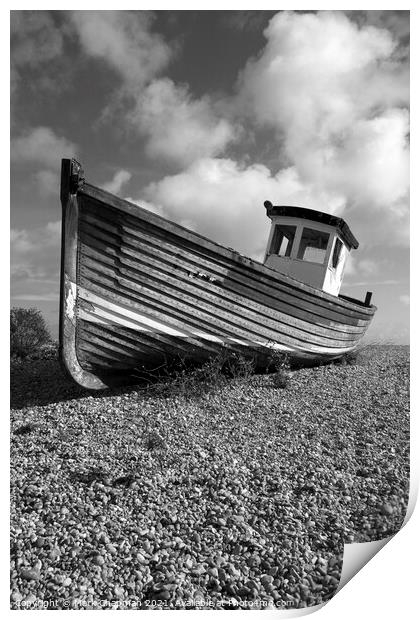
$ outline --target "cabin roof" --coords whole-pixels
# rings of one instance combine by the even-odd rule
[[[359,244],[346,222],[341,218],[336,216],[315,210],[293,206],[274,205],[269,201],[265,201],[264,204],[268,217],[277,216],[283,216],[299,218],[321,223],[337,228],[340,232],[345,242],[352,248],[357,249]]]

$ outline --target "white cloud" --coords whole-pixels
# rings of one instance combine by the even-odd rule
[[[197,161],[184,171],[176,175],[166,177],[159,182],[150,184],[145,191],[145,196],[168,218],[190,227],[216,241],[256,258],[261,258],[267,242],[270,222],[266,215],[263,203],[267,199],[276,204],[315,205],[315,208],[328,204],[331,211],[337,210],[340,206],[340,197],[316,191],[309,186],[302,184],[293,168],[286,169],[273,176],[267,167],[262,165],[242,166],[230,159],[212,159],[208,158]]]
[[[11,229],[10,233],[11,253],[17,255],[22,256],[38,249],[42,251],[45,247],[58,246],[60,241],[61,229],[61,221],[55,221],[49,222],[43,227],[39,227],[31,231],[25,229],[21,230],[15,229]]]
[[[23,67],[28,66],[32,68],[39,66],[60,57],[63,50],[63,34],[60,29],[56,27],[54,21],[49,13],[45,11],[11,11],[11,83],[13,92],[21,78],[20,72]]]
[[[359,26],[342,13],[324,11],[317,14],[281,12],[272,19],[265,32],[267,44],[258,57],[249,61],[240,75],[237,97],[224,99],[222,112],[221,102],[208,97],[193,99],[186,86],[178,86],[168,79],[153,80],[137,97],[137,104],[130,119],[148,138],[146,149],[151,156],[164,158],[185,167],[184,171],[149,186],[145,194],[149,201],[168,216],[218,240],[237,247],[246,253],[258,254],[265,243],[265,229],[261,213],[254,214],[255,205],[266,198],[278,203],[294,204],[343,215],[363,245],[386,243],[393,245],[406,244],[408,239],[408,208],[409,160],[407,139],[408,125],[408,76],[406,66],[395,57],[396,42],[389,31],[367,25]],[[250,131],[263,127],[272,129],[271,140],[278,145],[278,174],[271,174],[263,165],[245,166],[230,159],[217,159],[231,142],[241,137],[238,127],[247,116]]]
[[[21,230],[11,229],[10,234],[10,239],[12,254],[14,252],[22,254],[32,249],[33,245],[31,241],[27,230]]]
[[[125,170],[121,170],[116,172],[112,180],[107,183],[103,184],[103,189],[114,194],[119,194],[123,186],[131,179],[132,175],[131,173]]]
[[[104,60],[115,69],[127,85],[138,88],[153,77],[166,66],[171,58],[172,52],[160,35],[151,32],[152,15],[145,11],[83,11],[72,11],[71,17],[80,39],[81,45],[88,54]]]
[[[340,12],[322,12],[317,14],[279,13],[273,18],[265,32],[267,43],[262,53],[247,63],[239,79],[238,107],[260,124],[277,130],[279,148],[295,168],[301,183],[342,197],[343,207],[351,208],[353,219],[363,218],[374,230],[380,216],[382,232],[386,233],[398,226],[400,240],[406,238],[408,227],[408,205],[407,201],[409,160],[407,139],[408,117],[405,107],[408,103],[408,68],[393,56],[396,44],[389,31],[369,26],[359,27]]]
[[[57,136],[51,128],[41,126],[32,129],[11,140],[11,161],[19,163],[31,162],[55,170],[59,170],[61,163],[61,158],[76,155],[78,150],[77,146],[63,137]]]
[[[58,221],[48,222],[45,228],[45,230],[48,236],[52,243],[55,243],[61,234],[61,222],[60,220]]]
[[[33,66],[42,62],[49,61],[62,53],[63,45],[63,36],[61,31],[56,27],[50,13],[43,11],[11,11],[11,36],[13,48],[13,63],[18,66],[28,64]]]
[[[321,168],[319,178],[326,186],[344,192],[349,202],[379,208],[386,208],[405,196],[409,183],[409,157],[406,139],[408,128],[408,115],[405,110],[391,109],[372,119],[361,119],[356,121],[345,137],[345,143],[337,147],[331,145],[329,151],[329,161],[325,161]],[[311,176],[308,169],[305,176]]]
[[[31,164],[33,171],[31,177],[35,182],[38,190],[43,197],[58,196],[59,192],[60,182],[61,158],[66,157],[72,157],[77,155],[79,149],[75,144],[63,137],[58,135],[49,127],[40,126],[28,130],[11,140],[11,161],[16,165],[23,166]]]
[[[241,92],[261,122],[267,122],[284,129],[290,124],[289,133],[308,131],[319,139],[351,125],[354,119],[363,116],[377,106],[392,105],[406,100],[408,93],[407,85],[399,67],[390,60],[395,44],[389,32],[371,27],[359,28],[339,12],[321,12],[317,14],[278,13],[271,21],[264,33],[268,41],[261,56],[248,62],[240,78]]]
[[[378,262],[372,259],[366,258],[358,261],[357,264],[357,270],[359,274],[368,275],[370,276],[378,272]]]
[[[48,196],[59,196],[60,180],[60,175],[58,171],[42,170],[35,173],[35,177],[37,181],[40,190],[43,195]]]
[[[399,11],[391,10],[369,10],[365,11],[346,11],[349,17],[357,21],[362,24],[366,24],[374,26],[378,28],[384,28],[391,31],[394,34],[401,40],[403,45],[407,45],[410,32],[410,27],[409,12],[406,10]]]
[[[137,205],[140,207],[152,212],[160,216],[164,216],[163,209],[160,207],[148,201],[141,199],[137,199],[130,196],[128,196],[124,198],[127,200],[127,201]]]
[[[349,254],[346,264],[346,275],[347,279],[346,283],[350,286],[364,286],[376,284],[398,284],[400,280],[390,279],[391,278],[384,279],[384,274],[389,275],[390,268],[389,259],[382,256],[372,255],[369,257],[360,258],[357,252]]]
[[[12,300],[17,301],[58,301],[58,291],[56,292],[47,293],[43,294],[41,293],[27,294],[16,294],[11,296]]]
[[[84,51],[91,56],[101,59],[116,71],[122,81],[122,89],[114,94],[104,112],[104,117],[109,118],[117,113],[120,119],[147,139],[146,152],[150,157],[163,159],[182,167],[200,158],[220,154],[237,135],[237,129],[219,112],[217,102],[209,96],[194,98],[186,85],[177,85],[171,79],[157,77],[176,53],[175,47],[169,45],[158,35],[151,31],[153,18],[146,12],[112,11],[77,11],[72,13],[72,19],[78,33]]]
[[[194,98],[188,87],[157,76],[170,61],[172,51],[162,38],[151,31],[152,19],[149,13],[101,12],[76,12],[72,14],[85,52],[108,63],[121,77],[124,104],[130,106],[120,116],[146,138],[146,151],[150,156],[170,161],[183,171],[149,186],[144,193],[150,207],[219,241],[234,245],[240,231],[239,250],[253,254],[259,253],[265,243],[266,222],[257,205],[267,198],[276,203],[289,203],[343,215],[362,244],[405,244],[408,236],[408,150],[407,137],[408,69],[396,52],[397,44],[389,30],[350,20],[344,13],[323,11],[317,13],[281,12],[274,16],[265,31],[267,44],[257,57],[250,60],[241,72],[235,97],[216,98],[210,95]],[[223,156],[228,145],[242,137],[240,129],[246,118],[248,135],[263,128],[272,132],[269,138],[278,148],[278,172],[273,174],[264,166],[256,164],[247,167]]]
[[[351,288],[361,286],[366,287],[376,285],[380,285],[387,286],[400,284],[400,281],[395,279],[375,280],[369,278],[369,279],[354,281],[345,281],[344,285]],[[350,271],[348,267],[348,261],[346,264],[346,277],[350,275],[354,275],[354,272]]]
[[[43,226],[32,230],[22,229],[12,229],[10,233],[11,257],[11,272],[13,287],[11,294],[13,299],[32,299],[45,300],[45,296],[53,299],[51,288],[57,289],[59,282],[61,221],[52,221]]]
[[[166,78],[153,81],[138,97],[136,108],[130,116],[131,120],[140,132],[149,137],[146,148],[149,155],[166,159],[181,165],[187,165],[203,157],[212,156],[223,152],[227,144],[235,138],[236,131],[229,121],[218,116],[215,106],[209,97],[194,99],[185,86],[177,86],[170,80]]]

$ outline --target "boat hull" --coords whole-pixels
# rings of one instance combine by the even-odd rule
[[[252,356],[258,365],[267,364],[275,352],[287,353],[291,359],[309,363],[337,358],[354,349],[364,334],[375,312],[374,306],[367,307],[359,302],[332,296],[279,273],[161,217],[81,181],[71,187],[73,163],[63,159],[62,184],[63,213],[60,330],[60,352],[65,368],[80,385],[93,389],[134,382],[144,368],[154,368],[180,360],[203,361],[223,350]]]

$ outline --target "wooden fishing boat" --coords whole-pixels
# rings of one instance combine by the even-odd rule
[[[202,361],[223,350],[253,356],[259,365],[267,362],[275,351],[285,352],[292,359],[305,362],[324,361],[337,358],[354,349],[368,328],[376,309],[370,302],[371,293],[361,302],[339,294],[346,256],[358,244],[346,223],[340,218],[308,209],[274,206],[269,202],[264,203],[272,223],[264,265],[86,182],[80,164],[65,158],[62,162],[61,199],[63,209],[60,308],[60,357],[70,376],[82,386],[93,389],[134,382],[140,368],[153,368],[178,359]]]

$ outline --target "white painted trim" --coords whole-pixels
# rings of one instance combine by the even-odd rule
[[[221,344],[234,343],[245,347],[254,346],[264,347],[273,350],[306,354],[319,353],[340,355],[352,349],[352,346],[340,349],[314,346],[307,349],[296,347],[290,347],[273,341],[251,340],[245,340],[234,337],[222,337],[195,329],[180,330],[160,321],[155,320],[137,311],[132,310],[109,301],[105,298],[89,291],[82,287],[78,287],[78,298],[92,305],[92,309],[79,306],[78,313],[79,318],[91,322],[110,325],[120,325],[134,330],[148,332],[159,332],[181,338],[197,338]]]

